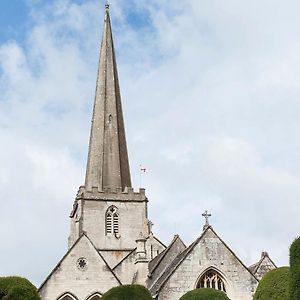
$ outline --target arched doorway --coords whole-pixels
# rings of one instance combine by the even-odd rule
[[[66,293],[64,294],[57,299],[58,300],[78,300],[75,296],[70,293]]]
[[[198,282],[196,287],[199,288],[211,288],[222,291],[226,293],[226,286],[225,281],[223,277],[220,273],[213,269],[210,269],[204,273],[200,278]]]

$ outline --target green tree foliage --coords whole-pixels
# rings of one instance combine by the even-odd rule
[[[153,300],[150,293],[145,287],[138,285],[126,285],[117,287],[111,289],[102,296],[101,300]]]
[[[179,300],[229,300],[229,299],[226,294],[220,291],[213,289],[204,288],[200,289],[197,289],[189,292],[182,296]]]
[[[0,299],[3,300],[40,300],[36,287],[27,280],[27,279],[19,277],[0,277]]]
[[[289,295],[290,267],[282,267],[277,269],[267,272],[262,279],[259,284],[254,296],[253,300],[289,300]]]
[[[290,300],[299,300],[300,298],[300,238],[297,238],[292,244],[290,248]]]

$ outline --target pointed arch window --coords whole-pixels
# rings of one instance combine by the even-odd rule
[[[226,289],[225,282],[222,276],[216,271],[211,269],[202,275],[197,285],[197,288],[211,288],[222,291],[225,293],[226,293]]]
[[[91,295],[93,296],[88,297],[88,299],[86,300],[100,300],[101,298],[101,294],[100,293],[96,293],[96,294]]]
[[[77,298],[73,295],[70,293],[65,293],[65,294],[59,297],[58,300],[77,300]]]
[[[119,234],[119,216],[117,207],[113,206],[109,207],[106,213],[106,233],[107,235],[114,234]]]

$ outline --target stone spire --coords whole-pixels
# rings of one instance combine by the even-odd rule
[[[97,79],[96,92],[93,113],[86,175],[85,186],[87,190],[91,190],[93,186],[100,190],[119,188],[131,187],[131,179],[128,158],[123,116],[116,61],[109,12],[109,6],[107,3],[104,21],[104,26]]]

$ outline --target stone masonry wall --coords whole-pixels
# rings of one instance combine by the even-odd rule
[[[217,270],[223,276],[226,286],[227,295],[232,300],[251,300],[257,283],[255,279],[250,273],[231,252],[227,249],[219,238],[209,229],[206,234],[174,272],[163,287],[159,295],[159,300],[173,300],[178,299],[187,292],[196,288],[197,283],[201,275],[211,268]]]

